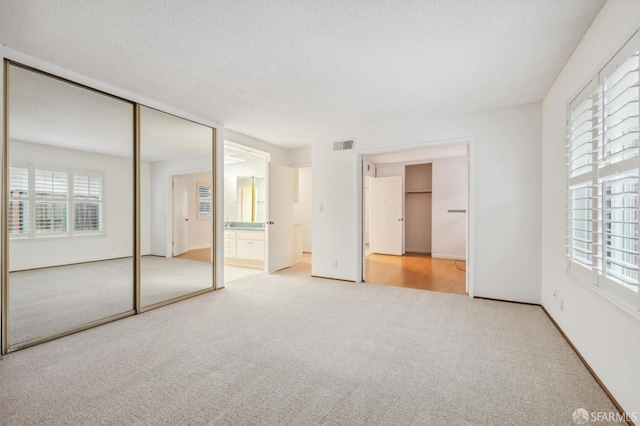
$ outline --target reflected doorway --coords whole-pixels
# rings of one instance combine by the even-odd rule
[[[214,289],[212,256],[213,228],[212,180],[213,148],[215,133],[212,128],[143,106],[140,115],[141,131],[140,149],[141,155],[140,168],[141,204],[141,261],[140,280],[141,306],[144,310]],[[193,250],[198,250],[202,260],[191,259]]]
[[[212,208],[211,184],[210,180],[211,171],[173,175],[172,180],[173,218],[172,257],[203,262],[211,262],[211,247],[209,238],[212,232],[211,212]]]

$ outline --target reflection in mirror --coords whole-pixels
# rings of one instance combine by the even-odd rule
[[[213,129],[209,127],[186,120],[143,106],[140,113],[141,136],[140,190],[141,194],[141,305],[145,307],[199,291],[213,288],[212,244],[213,228],[212,163]]]
[[[12,64],[9,68],[8,149],[9,180],[8,184],[9,284],[8,316],[9,344],[13,345],[62,333],[89,323],[133,310],[133,145],[133,104],[33,71]]]
[[[265,176],[267,168],[267,158],[266,154],[232,142],[225,141],[224,150],[224,276],[225,284],[235,280],[260,273],[265,270],[265,261],[267,257],[265,228],[267,200],[267,189]]]
[[[224,149],[224,221],[227,227],[241,227],[245,224],[250,222],[264,225],[266,221],[266,181],[265,177],[267,160],[265,155],[236,144],[225,142]]]

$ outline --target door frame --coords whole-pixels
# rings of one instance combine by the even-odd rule
[[[263,157],[265,168],[265,175],[266,195],[265,208],[266,214],[268,216],[270,199],[269,186],[269,164],[271,161],[271,153],[241,142],[235,142],[230,139],[224,138],[221,145],[222,153],[224,158],[224,146],[226,145],[254,153]],[[264,272],[268,272],[268,238],[267,225],[265,220],[265,265],[263,269]],[[219,194],[222,194],[221,200],[222,208],[222,214],[220,215],[223,219],[220,224],[221,234],[224,232],[224,184]],[[222,257],[221,265],[222,277],[219,288],[224,288],[224,257]],[[221,170],[221,178],[220,180],[224,182],[226,166],[223,159]],[[225,243],[223,240],[221,244]]]
[[[211,175],[211,180],[212,194],[213,192],[214,182],[213,169],[196,169],[173,172],[169,175],[167,184],[169,192],[171,195],[167,201],[166,208],[166,222],[165,226],[167,231],[167,235],[171,235],[170,242],[168,238],[165,245],[166,247],[165,253],[168,253],[167,257],[174,257],[174,251],[173,242],[175,238],[174,231],[175,233],[174,210],[175,197],[174,190],[174,178],[177,176],[185,176],[193,174],[209,172]],[[215,242],[215,237],[212,237],[211,248],[213,254]],[[215,216],[212,216],[212,228],[215,228]]]
[[[430,141],[421,143],[391,146],[380,148],[356,150],[356,163],[359,171],[356,175],[356,186],[357,194],[356,213],[357,255],[359,260],[356,266],[356,282],[363,283],[366,273],[366,264],[364,230],[364,178],[365,174],[364,165],[364,158],[369,155],[406,151],[424,148],[432,148],[451,145],[465,144],[467,155],[467,209],[466,232],[466,290],[470,298],[474,298],[474,284],[473,279],[475,266],[473,245],[475,240],[475,227],[473,226],[475,214],[475,185],[471,175],[475,168],[475,138],[462,138],[456,139]],[[407,164],[420,164],[434,159],[423,158]]]

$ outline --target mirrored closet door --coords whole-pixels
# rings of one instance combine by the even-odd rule
[[[214,209],[212,169],[212,159],[215,136],[215,129],[143,106],[140,112],[140,195],[141,305],[143,309],[155,306],[184,297],[213,289],[214,285],[212,260]]]
[[[5,272],[8,286],[8,346],[15,348],[134,313],[133,208],[134,167],[133,162],[134,132],[134,104],[12,63],[8,68],[8,155],[5,161],[7,176],[5,200],[7,211],[5,227],[8,235],[8,268]]]

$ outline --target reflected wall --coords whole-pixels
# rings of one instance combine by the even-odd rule
[[[140,227],[141,243],[141,306],[145,308],[188,295],[212,289],[214,285],[212,255],[214,205],[213,196],[212,162],[214,133],[212,128],[146,107],[140,107],[140,171],[141,215]]]
[[[4,94],[6,126],[3,141],[3,183],[2,342],[3,354],[215,289],[214,268],[215,203],[213,170],[216,129],[209,127],[124,100],[10,61],[5,60]]]
[[[8,247],[8,345],[15,346],[62,333],[103,319],[134,312],[133,242],[133,189],[134,105],[130,103],[12,63],[8,68],[8,145],[6,194]]]

